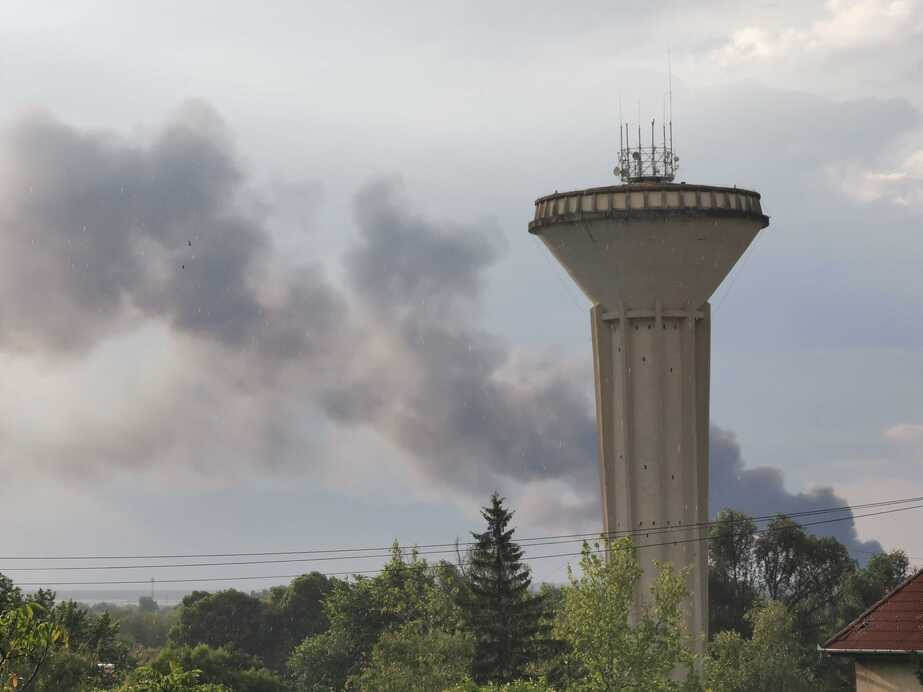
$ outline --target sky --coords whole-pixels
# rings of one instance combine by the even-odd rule
[[[267,9],[240,2],[8,2],[0,6],[0,465],[0,520],[5,524],[0,570],[23,582],[254,577],[191,586],[257,588],[309,569],[351,572],[380,566],[379,551],[358,560],[72,572],[18,569],[52,564],[6,559],[21,556],[208,554],[449,543],[480,528],[479,508],[495,489],[510,499],[520,537],[595,531],[600,525],[588,302],[527,228],[535,198],[553,191],[612,184],[620,107],[628,119],[661,117],[671,63],[674,130],[682,180],[758,190],[771,221],[712,299],[711,504],[765,515],[923,495],[923,26],[921,0],[736,3],[582,2],[564,12],[558,2],[274,3]],[[903,548],[923,565],[919,509],[815,528],[844,540],[860,561],[873,550]],[[562,580],[570,557],[533,561],[538,579]]]

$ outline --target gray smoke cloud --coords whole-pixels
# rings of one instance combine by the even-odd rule
[[[342,294],[327,282],[318,266],[281,267],[261,218],[243,208],[246,184],[223,122],[206,104],[189,102],[149,139],[128,139],[109,132],[84,132],[41,112],[24,115],[0,138],[0,349],[12,357],[6,368],[5,416],[0,425],[0,466],[16,473],[28,465],[87,478],[129,469],[188,468],[211,474],[216,467],[228,474],[246,465],[293,466],[306,455],[304,416],[310,413],[312,396],[344,341],[346,306]],[[156,328],[147,344],[126,344],[138,330]],[[146,368],[159,369],[144,381]],[[57,384],[45,386],[50,371]],[[111,350],[105,366],[96,362]]]
[[[390,350],[379,366],[355,372],[324,394],[325,410],[340,423],[371,425],[425,463],[427,474],[441,482],[463,483],[482,494],[506,479],[526,482],[547,477],[587,477],[595,452],[594,426],[584,384],[573,380],[566,364],[518,358],[506,344],[476,328],[477,301],[483,285],[483,272],[498,258],[498,249],[491,236],[477,228],[437,223],[415,216],[392,182],[383,181],[366,187],[356,198],[355,209],[361,239],[346,257],[347,276],[352,292],[376,333],[387,341]]]
[[[3,137],[0,164],[0,291],[0,339],[6,349],[60,354],[87,350],[104,338],[147,319],[161,319],[180,332],[197,335],[233,350],[257,349],[267,356],[291,357],[319,351],[335,328],[342,307],[339,296],[321,278],[316,267],[287,273],[280,299],[271,304],[258,294],[272,258],[270,240],[259,223],[236,208],[243,179],[222,121],[205,103],[188,103],[147,143],[127,141],[110,133],[80,132],[40,112],[23,118]]]
[[[713,425],[710,429],[710,475],[709,500],[710,516],[714,517],[723,509],[734,509],[753,516],[770,516],[776,514],[791,514],[848,505],[848,501],[835,493],[832,487],[819,487],[806,492],[791,492],[786,489],[784,475],[780,469],[772,467],[747,467],[740,446],[732,432]],[[556,497],[544,493],[537,496],[526,496],[527,509],[536,522],[552,526],[580,526],[592,530],[599,526],[601,521],[601,508],[598,498],[599,493],[594,475],[592,483],[576,488],[576,497],[569,497],[563,503]],[[826,521],[834,518],[843,520],[806,527],[813,533],[825,536],[833,536],[853,551],[858,559],[865,560],[869,553],[882,551],[879,541],[863,541],[858,538],[852,511],[847,511],[813,516],[795,517],[798,522]]]
[[[784,476],[779,469],[771,467],[746,467],[739,444],[731,432],[712,426],[710,433],[710,506],[712,515],[725,508],[733,508],[755,516],[765,516],[777,513],[794,513],[847,505],[847,501],[835,493],[831,487],[819,487],[807,492],[790,493],[784,486]],[[876,552],[881,551],[882,547],[878,541],[860,541],[853,521],[839,521],[808,527],[813,533],[835,537],[851,549]],[[837,513],[795,519],[804,522],[823,521],[847,515]]]
[[[196,468],[309,467],[326,454],[305,442],[318,415],[338,426],[364,427],[406,452],[425,479],[478,502],[493,488],[559,486],[577,499],[564,506],[554,493],[542,491],[531,499],[527,515],[555,526],[599,524],[595,423],[587,369],[549,354],[525,354],[477,326],[485,272],[503,256],[496,229],[438,222],[416,215],[393,179],[363,187],[353,203],[359,238],[345,256],[345,287],[333,286],[317,266],[294,267],[282,264],[256,204],[246,205],[246,180],[221,119],[203,103],[187,104],[148,142],[74,129],[41,112],[23,117],[0,141],[0,350],[19,358],[80,363],[110,342],[153,322],[168,331],[180,351],[178,376],[165,377],[152,401],[122,393],[119,404],[101,418],[88,418],[79,403],[53,411],[61,420],[49,429],[8,420],[0,423],[0,465],[10,468],[25,459],[46,467],[80,474],[162,466]],[[778,469],[746,469],[733,436],[716,428],[712,434],[712,508],[731,506],[750,513],[789,512],[845,503],[829,489],[789,494]],[[851,546],[860,545],[850,522],[828,530]]]

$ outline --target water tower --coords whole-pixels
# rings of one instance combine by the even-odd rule
[[[769,225],[757,192],[736,188],[674,183],[678,159],[673,153],[671,129],[664,127],[661,145],[655,144],[652,120],[650,146],[642,145],[640,125],[633,145],[626,125],[620,128],[621,147],[616,172],[623,184],[548,195],[537,200],[529,231],[540,238],[590,300],[604,531],[616,535],[631,533],[637,545],[653,545],[638,551],[644,569],[638,597],[647,595],[655,575],[652,560],[669,561],[677,568],[692,567],[688,585],[692,596],[686,624],[701,648],[708,622],[706,542],[698,540],[707,534],[701,524],[708,521],[709,445],[710,297],[761,229]]]

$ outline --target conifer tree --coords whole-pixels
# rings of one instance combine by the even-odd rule
[[[472,533],[476,543],[469,552],[467,573],[468,591],[461,603],[469,627],[475,639],[475,653],[472,672],[475,681],[505,683],[523,677],[528,663],[536,658],[545,628],[542,623],[543,598],[530,592],[531,580],[530,570],[522,562],[522,549],[511,540],[515,529],[508,528],[513,513],[503,507],[504,498],[495,492],[491,498],[491,505],[481,510],[488,527],[484,533]]]

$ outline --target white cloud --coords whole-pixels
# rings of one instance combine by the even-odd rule
[[[923,149],[918,149],[894,165],[878,168],[865,166],[855,162],[835,164],[828,167],[828,174],[842,191],[859,202],[868,203],[882,200],[901,207],[923,208]]]
[[[804,4],[796,11],[773,12],[765,9],[731,25],[719,21],[717,27],[726,26],[718,41],[678,60],[679,74],[688,81],[725,83],[729,80],[755,79],[765,83],[843,98],[870,96],[892,97],[899,94],[917,103],[923,95],[918,88],[918,66],[923,60],[923,0],[831,0],[821,5]]]
[[[923,28],[923,6],[916,0],[831,0],[825,4],[826,16],[803,27],[784,27],[775,31],[756,26],[746,26],[736,30],[723,46],[713,51],[710,58],[723,66],[733,66],[743,61],[757,60],[788,59],[794,57],[815,57],[828,53],[882,45],[908,38]]]
[[[923,441],[923,424],[915,423],[900,423],[890,427],[884,431],[884,437],[890,441],[901,443]]]

